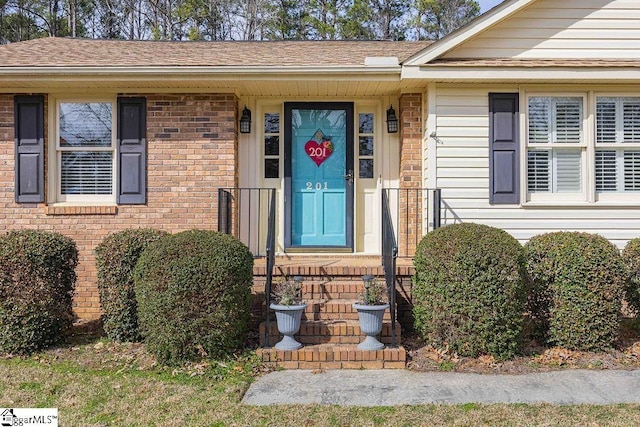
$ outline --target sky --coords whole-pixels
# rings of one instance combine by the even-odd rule
[[[500,3],[503,1],[501,0],[478,0],[478,4],[479,3],[481,8],[481,12],[483,13]]]

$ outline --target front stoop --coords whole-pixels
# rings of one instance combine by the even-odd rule
[[[261,322],[259,327],[260,347],[256,352],[267,366],[291,369],[401,369],[405,367],[406,359],[406,351],[401,345],[401,327],[399,322],[394,323],[397,346],[374,351],[361,350],[356,347],[366,338],[360,329],[357,310],[353,308],[353,303],[357,301],[363,289],[362,275],[371,274],[384,281],[384,272],[377,259],[366,258],[362,259],[345,257],[341,259],[319,258],[281,261],[276,259],[276,264],[274,282],[283,276],[290,278],[297,276],[303,276],[302,297],[307,305],[302,317],[300,330],[294,338],[305,346],[301,349],[290,351],[278,350],[272,347],[283,337],[278,333],[275,317],[269,323],[269,330],[265,341],[265,321]],[[258,264],[254,269],[254,295],[264,294],[265,268]],[[383,327],[379,340],[387,346],[391,345],[392,325],[388,309],[383,320]],[[259,310],[264,316],[265,310],[264,300],[261,300]]]
[[[306,346],[298,350],[288,351],[278,350],[274,348],[262,348],[257,350],[257,354],[261,357],[264,365],[289,369],[404,369],[406,362],[406,350],[402,346],[373,351],[359,350],[356,345],[343,345],[321,344],[317,345]]]

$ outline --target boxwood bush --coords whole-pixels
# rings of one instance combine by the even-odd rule
[[[28,354],[63,341],[70,331],[73,322],[72,297],[76,282],[77,249],[74,241],[58,233],[32,230],[11,231],[0,237],[0,352],[17,354]]]
[[[107,236],[95,249],[100,301],[103,312],[102,318],[104,331],[109,338],[118,341],[139,341],[140,337],[138,328],[137,307],[135,296],[133,271],[138,260],[147,245],[168,234],[163,231],[147,228],[143,229],[128,229]]]
[[[603,237],[594,234],[575,232],[554,232],[533,237],[525,246],[528,274],[532,284],[529,305],[529,312],[542,328],[548,327],[547,340],[549,344],[575,350],[594,351],[602,350],[612,347],[618,337],[619,317],[625,282],[625,269],[618,249]]]
[[[623,260],[627,269],[627,280],[625,292],[625,299],[627,302],[629,309],[637,315],[640,311],[640,238],[636,238],[628,242],[622,254]]]
[[[148,349],[164,364],[178,364],[188,360],[196,360],[204,356],[224,357],[243,345],[249,323],[252,279],[253,257],[248,248],[232,236],[211,231],[191,230],[164,237],[149,245],[140,258],[134,272],[139,322],[142,335]]]
[[[522,246],[511,236],[502,230],[479,224],[463,223],[440,228],[426,235],[418,246],[414,261],[416,269],[413,292],[415,324],[421,335],[430,342],[437,345],[448,343],[451,348],[463,356],[475,357],[482,354],[490,354],[501,360],[513,357],[520,349],[523,321],[524,303],[526,296],[524,276],[524,263]]]

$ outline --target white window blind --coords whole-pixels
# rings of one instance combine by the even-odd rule
[[[550,189],[550,166],[549,151],[537,150],[530,150],[527,154],[528,158],[527,167],[527,172],[528,192],[548,192]]]
[[[108,195],[112,194],[112,185],[113,179],[112,174],[113,154],[110,152],[96,152],[74,151],[72,152],[63,152],[61,158],[61,194],[66,195]]]
[[[554,142],[559,143],[580,143],[582,135],[582,98],[552,98],[555,109],[555,134]]]
[[[640,191],[640,151],[625,150],[623,158],[624,160],[624,191]]]
[[[602,192],[609,191],[617,191],[618,187],[617,168],[617,154],[615,150],[597,150],[595,154],[596,164],[595,162],[596,176],[596,191]]]
[[[553,150],[554,164],[554,182],[555,186],[554,191],[559,193],[568,192],[580,192],[582,187],[581,183],[582,179],[581,170],[581,150]]]
[[[530,144],[539,144],[551,142],[550,125],[550,116],[549,112],[550,106],[549,98],[534,97],[529,99],[529,124],[528,135]]]
[[[597,136],[596,143],[615,143],[616,141],[617,124],[616,113],[616,101],[612,98],[599,98],[596,107],[596,132]]]
[[[622,103],[623,117],[623,136],[624,134],[623,143],[640,143],[640,98],[624,98]]]

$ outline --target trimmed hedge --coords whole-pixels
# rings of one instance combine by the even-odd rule
[[[622,254],[623,260],[627,269],[627,273],[628,277],[625,292],[625,299],[627,302],[630,309],[638,315],[640,312],[640,238],[636,238],[628,242]]]
[[[135,266],[141,254],[149,244],[169,234],[163,231],[148,228],[144,229],[129,229],[109,235],[95,249],[99,293],[101,306],[104,313],[102,317],[104,331],[110,339],[122,342],[126,341],[135,342],[140,340],[138,323],[133,274]]]
[[[618,249],[603,237],[594,234],[575,232],[556,232],[533,237],[524,247],[527,260],[527,271],[532,285],[528,310],[543,332],[548,328],[547,343],[574,350],[595,351],[611,348],[617,339],[619,331],[619,317],[625,282],[625,269]]]
[[[163,363],[172,365],[205,357],[225,357],[244,344],[249,323],[253,264],[253,257],[248,248],[232,236],[211,231],[191,230],[164,237],[149,245],[140,258],[134,272],[140,330],[148,349]]]
[[[524,277],[524,262],[522,246],[511,236],[502,230],[479,224],[465,223],[444,227],[426,235],[418,245],[414,261],[416,269],[413,292],[415,324],[418,331],[428,341],[437,345],[447,344],[460,355],[474,357],[483,354],[490,354],[501,360],[512,358],[520,349],[526,293]]]
[[[74,241],[58,233],[32,230],[13,231],[0,237],[0,351],[6,353],[29,354],[63,341],[70,331],[73,324],[72,297],[76,282],[77,249]]]

